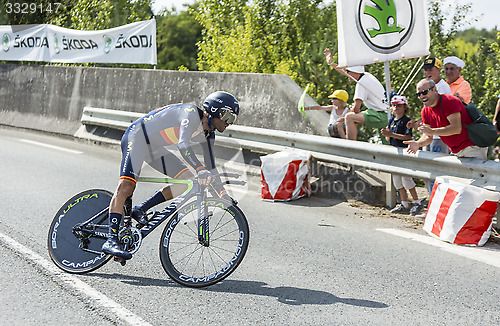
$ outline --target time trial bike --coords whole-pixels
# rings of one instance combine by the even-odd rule
[[[218,186],[214,180],[210,186],[200,185],[197,180],[180,180],[165,178],[139,177],[138,182],[178,183],[187,185],[187,190],[175,199],[162,211],[147,211],[148,222],[144,225],[134,224],[129,215],[130,205],[126,205],[124,217],[120,227],[119,238],[123,248],[133,254],[138,251],[144,238],[165,221],[168,220],[161,236],[159,247],[160,261],[166,273],[175,281],[185,286],[194,287],[205,287],[216,283],[226,278],[239,266],[247,250],[249,239],[249,227],[245,216],[235,201],[231,202],[220,198],[216,190]],[[108,236],[108,208],[113,193],[100,189],[91,189],[80,193],[72,197],[59,209],[50,226],[48,237],[48,250],[51,258],[58,267],[69,273],[86,273],[96,270],[108,262],[112,257],[102,252],[101,248]],[[239,174],[221,173],[220,176],[234,179],[224,181],[223,184],[245,185],[244,181],[236,180]],[[115,257],[123,266],[127,261]]]

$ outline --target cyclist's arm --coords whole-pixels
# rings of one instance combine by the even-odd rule
[[[206,167],[202,164],[197,158],[193,149],[191,145],[191,140],[193,133],[197,130],[201,123],[201,121],[197,111],[197,108],[193,106],[193,107],[184,109],[179,116],[179,120],[180,124],[179,129],[179,139],[177,147],[181,155],[186,162],[198,172]]]
[[[215,164],[215,157],[213,153],[213,149],[215,140],[215,135],[213,132],[210,137],[206,139],[207,140],[201,143],[203,151],[204,156],[205,164],[209,169],[213,176],[213,180],[211,184],[212,187],[219,197],[226,200],[234,205],[238,205],[238,202],[228,195],[221,180],[220,176]]]
[[[215,164],[215,157],[213,153],[213,148],[215,139],[215,135],[213,132],[205,141],[201,142],[201,147],[202,147],[205,165],[210,172],[213,176],[214,182],[217,186],[214,187],[220,197],[223,197],[226,193],[221,181],[218,171]]]

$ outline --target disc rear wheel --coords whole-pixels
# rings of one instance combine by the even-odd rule
[[[101,248],[106,239],[106,235],[108,232],[108,207],[112,196],[111,192],[104,190],[94,189],[85,191],[76,195],[67,201],[59,210],[55,216],[49,228],[48,241],[48,250],[51,258],[56,265],[63,270],[70,273],[84,273],[89,272],[98,268],[105,264],[112,257],[101,252]],[[85,227],[79,227],[79,225],[96,215],[96,218]]]

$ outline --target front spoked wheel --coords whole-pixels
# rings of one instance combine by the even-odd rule
[[[191,287],[204,287],[217,283],[231,274],[241,262],[247,250],[249,239],[249,229],[247,221],[242,211],[228,202],[220,199],[207,198],[206,203],[209,213],[209,242],[208,246],[201,243],[198,237],[198,212],[195,201],[189,203],[181,208],[168,222],[163,232],[160,245],[160,256],[161,262],[167,274],[175,281],[183,285]]]
[[[70,273],[84,273],[89,272],[98,268],[105,264],[112,257],[101,252],[101,247],[106,240],[106,236],[108,231],[108,207],[112,196],[111,192],[104,190],[94,189],[85,191],[76,195],[67,201],[60,209],[55,216],[49,229],[48,240],[48,250],[51,258],[56,265],[63,270]],[[95,217],[90,223],[82,224],[93,217]]]

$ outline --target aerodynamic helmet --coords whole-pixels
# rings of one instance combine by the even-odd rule
[[[226,92],[218,91],[211,94],[207,97],[203,103],[203,107],[206,112],[212,117],[219,118],[228,124],[233,124],[236,120],[239,113],[239,104],[234,96]]]

